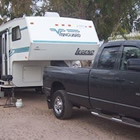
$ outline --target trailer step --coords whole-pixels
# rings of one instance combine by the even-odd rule
[[[12,88],[16,86],[12,83],[13,82],[8,81],[0,80],[0,88]]]
[[[106,119],[115,121],[121,123],[135,127],[140,128],[140,122],[137,121],[133,119],[125,117],[122,117],[118,116],[120,115],[116,116],[105,114],[101,112],[93,112],[92,110],[91,114],[97,116],[102,117],[100,118],[105,118]]]

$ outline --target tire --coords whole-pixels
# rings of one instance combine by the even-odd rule
[[[52,103],[53,110],[54,114],[56,117],[56,118],[64,120],[62,119],[69,119],[71,117],[72,113],[72,105],[67,98],[66,91],[64,90],[59,90],[55,92],[53,96]]]

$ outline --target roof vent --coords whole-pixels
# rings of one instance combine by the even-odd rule
[[[47,12],[46,11],[45,16],[50,17],[60,17],[59,13],[55,12]]]

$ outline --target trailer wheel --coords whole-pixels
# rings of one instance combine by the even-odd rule
[[[65,90],[59,90],[54,93],[52,103],[54,115],[59,119],[67,119],[71,117],[72,113],[72,105],[68,99],[67,98]]]

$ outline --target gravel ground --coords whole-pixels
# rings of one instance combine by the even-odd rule
[[[140,140],[140,129],[139,129],[121,124],[111,121],[96,117],[90,114],[90,112],[83,108],[81,109],[74,109],[73,113],[73,117],[69,120],[59,120],[55,118],[52,111],[47,108],[47,104],[45,100],[45,95],[41,95],[36,93],[32,91],[16,91],[16,97],[18,98],[22,98],[23,100],[24,105],[23,107],[18,109],[15,107],[3,108],[3,106],[0,106],[0,140],[80,140],[135,140]],[[4,104],[6,100],[6,98],[1,98],[0,100],[0,104]]]

